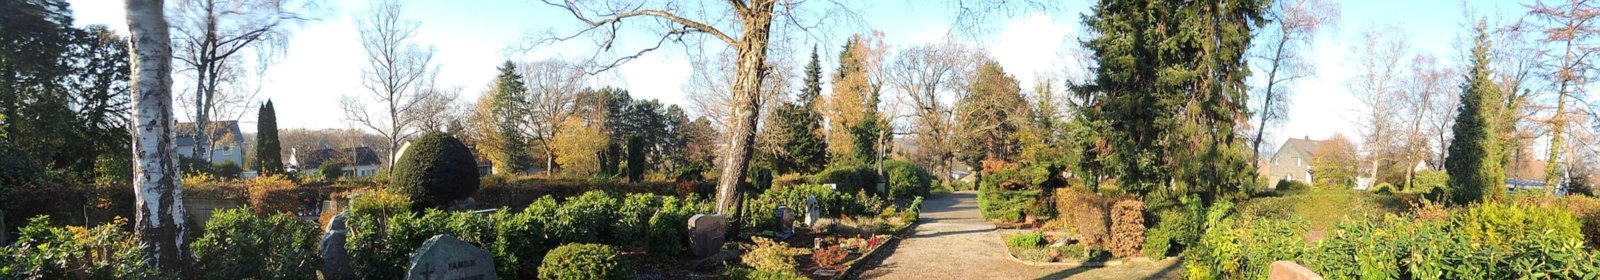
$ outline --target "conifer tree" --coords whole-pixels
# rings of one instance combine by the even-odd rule
[[[814,107],[821,89],[820,80],[820,62],[813,49],[812,58],[806,69],[805,86],[793,102],[787,101],[778,104],[767,117],[758,145],[759,150],[755,160],[761,165],[771,169],[776,174],[808,174],[818,172],[826,165],[828,157],[827,144],[821,133],[821,117]]]
[[[281,145],[278,137],[274,106],[271,100],[269,100],[259,108],[256,139],[256,164],[259,174],[263,176],[284,173],[284,168],[281,156]]]
[[[526,93],[527,89],[513,62],[508,61],[499,68],[500,74],[496,80],[493,95],[492,114],[496,120],[496,129],[500,143],[496,143],[497,150],[489,156],[495,167],[496,173],[517,172],[524,170],[532,165],[532,159],[526,152],[526,142],[518,129],[519,121],[523,118],[518,114],[516,100],[522,100],[520,95]]]
[[[1078,99],[1087,101],[1078,111],[1084,124],[1100,134],[1094,145],[1083,145],[1081,165],[1102,169],[1090,173],[1115,176],[1119,188],[1141,195],[1160,192],[1175,195],[1199,194],[1216,197],[1241,198],[1240,188],[1252,182],[1255,176],[1246,152],[1247,146],[1238,126],[1248,120],[1246,77],[1250,76],[1245,57],[1253,29],[1263,23],[1267,2],[1262,0],[1224,1],[1171,1],[1099,0],[1082,22],[1097,36],[1083,43],[1097,64],[1092,81],[1073,88]],[[1153,202],[1171,202],[1172,196],[1162,195],[1167,199]]]
[[[1474,46],[1472,50],[1473,65],[1462,88],[1461,104],[1452,130],[1454,134],[1445,163],[1446,170],[1449,175],[1449,196],[1452,203],[1461,204],[1497,200],[1505,197],[1505,192],[1501,189],[1505,182],[1505,175],[1502,158],[1504,146],[1497,135],[1502,121],[1500,107],[1505,98],[1494,83],[1489,64],[1493,63],[1488,56],[1492,42],[1485,23],[1481,20],[1477,26]]]

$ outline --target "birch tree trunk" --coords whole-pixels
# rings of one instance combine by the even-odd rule
[[[132,143],[135,175],[133,185],[136,189],[135,231],[150,263],[167,272],[180,272],[188,262],[186,227],[182,202],[182,188],[178,179],[173,130],[173,108],[171,68],[172,55],[171,40],[161,0],[126,0],[125,5],[130,36],[133,118],[135,127]]]

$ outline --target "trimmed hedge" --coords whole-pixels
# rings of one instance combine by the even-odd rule
[[[617,250],[608,245],[579,243],[563,245],[552,250],[546,255],[539,269],[539,279],[550,280],[615,280],[634,279],[634,275],[627,262],[623,260]]]
[[[545,196],[549,196],[561,199],[577,196],[592,190],[601,190],[613,193],[626,194],[642,193],[663,196],[679,195],[686,196],[693,194],[709,195],[714,186],[701,193],[702,185],[694,182],[682,182],[687,188],[680,194],[679,183],[659,181],[654,182],[628,183],[600,180],[548,179],[525,177],[509,177],[501,175],[492,175],[483,177],[480,189],[471,196],[479,207],[499,207],[522,208]]]
[[[390,186],[412,197],[416,207],[425,208],[445,207],[457,200],[466,198],[478,190],[480,183],[476,162],[471,151],[458,139],[442,132],[431,132],[420,137],[411,144],[394,164]]]
[[[873,168],[863,165],[841,165],[829,167],[815,175],[814,182],[818,184],[836,184],[838,191],[845,193],[855,193],[862,190],[867,190],[871,192],[878,182],[878,176]]]
[[[1018,222],[1023,220],[1026,215],[1043,216],[1048,215],[1050,211],[1044,202],[1040,201],[1042,190],[1031,184],[1035,177],[1016,169],[1002,169],[983,176],[980,183],[978,198],[980,211],[985,219],[1002,222]]]
[[[293,213],[299,209],[303,201],[317,195],[315,189],[301,189],[292,182],[286,179],[281,175],[272,175],[270,176],[258,177],[248,181],[245,185],[248,190],[248,201],[254,211],[258,214]]]

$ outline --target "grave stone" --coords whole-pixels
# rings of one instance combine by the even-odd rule
[[[816,196],[808,196],[806,200],[806,210],[805,217],[804,221],[805,225],[809,227],[815,224],[822,216],[821,210],[818,205]]]
[[[350,265],[350,256],[345,246],[348,233],[346,222],[349,212],[345,210],[331,219],[325,234],[320,243],[319,253],[322,258],[322,262],[318,269],[319,279],[353,279],[355,275]]]
[[[779,206],[775,212],[775,220],[777,223],[777,232],[775,233],[775,237],[780,240],[785,240],[794,235],[793,220],[794,222],[793,216],[788,206]]]
[[[726,217],[720,214],[696,214],[688,220],[690,236],[690,247],[692,253],[697,257],[707,257],[715,254],[720,251],[725,241]]]
[[[496,280],[497,276],[492,256],[489,252],[449,235],[435,235],[424,243],[411,258],[409,262],[406,280],[453,280],[457,279],[476,280]]]

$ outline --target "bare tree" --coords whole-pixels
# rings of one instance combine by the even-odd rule
[[[245,54],[252,52],[258,55],[255,62],[263,66],[270,61],[269,57],[285,48],[291,26],[308,19],[296,11],[307,7],[294,7],[293,1],[277,0],[180,0],[172,16],[173,28],[178,32],[177,59],[185,66],[179,70],[193,78],[194,86],[186,92],[192,97],[192,103],[186,102],[195,123],[195,156],[209,158],[212,138],[200,136],[211,135],[208,124],[222,106],[248,107],[252,91],[230,90],[219,86],[241,82],[246,62]]]
[[[886,70],[887,82],[892,89],[899,92],[903,104],[909,106],[916,137],[915,141],[919,156],[943,181],[948,178],[954,156],[951,143],[953,135],[954,113],[952,109],[954,101],[962,99],[967,90],[966,79],[976,68],[977,51],[959,43],[947,40],[941,43],[931,43],[902,50]]]
[[[424,90],[413,110],[409,112],[411,118],[416,120],[418,129],[422,131],[447,131],[453,123],[458,125],[468,118],[471,108],[466,106],[462,103],[456,101],[460,95],[461,87],[447,88],[431,87]]]
[[[125,2],[130,39],[133,103],[134,136],[133,141],[134,178],[133,185],[136,189],[135,231],[149,259],[156,267],[169,272],[181,272],[188,262],[188,232],[182,200],[182,189],[177,172],[176,146],[173,140],[173,119],[171,65],[172,59],[171,37],[165,17],[163,3],[159,0],[129,0]]]
[[[393,0],[374,2],[374,8],[358,22],[368,64],[363,69],[363,85],[369,92],[364,96],[343,96],[341,106],[349,120],[365,128],[374,130],[387,141],[388,169],[392,172],[394,159],[402,142],[416,133],[420,122],[416,112],[432,89],[435,69],[431,64],[434,49],[424,48],[408,41],[415,36],[419,23],[403,19],[401,5]],[[378,107],[375,114],[368,101],[374,102]]]
[[[1264,39],[1256,50],[1255,58],[1264,63],[1266,86],[1260,89],[1263,102],[1260,108],[1259,122],[1252,145],[1252,166],[1259,165],[1262,139],[1267,128],[1283,120],[1289,104],[1289,99],[1293,92],[1284,92],[1297,80],[1313,74],[1314,69],[1304,53],[1311,44],[1317,32],[1326,25],[1334,24],[1340,13],[1338,4],[1321,0],[1286,0],[1276,2],[1272,11],[1269,15],[1269,20],[1276,23],[1272,25],[1259,37]]]
[[[1369,109],[1368,115],[1364,117],[1363,149],[1366,153],[1364,161],[1370,169],[1366,173],[1376,178],[1380,166],[1393,163],[1391,149],[1396,143],[1398,127],[1395,123],[1399,110],[1398,106],[1401,93],[1402,58],[1406,56],[1409,47],[1404,40],[1404,35],[1396,27],[1384,25],[1374,25],[1363,32],[1356,50],[1357,72],[1354,80],[1349,81],[1349,86],[1359,100]]]
[[[1402,153],[1406,164],[1414,164],[1427,158],[1431,152],[1429,143],[1430,137],[1437,134],[1440,148],[1446,146],[1448,139],[1443,137],[1449,130],[1455,114],[1455,108],[1459,103],[1459,95],[1455,87],[1454,79],[1457,75],[1452,68],[1441,65],[1435,56],[1420,53],[1412,58],[1410,82],[1405,86],[1405,93],[1401,97],[1401,109],[1405,114],[1405,120],[1410,121],[1403,135],[1404,139]],[[1407,189],[1414,176],[1414,169],[1407,165],[1404,185]],[[1441,165],[1444,158],[1442,153],[1434,162]],[[1449,117],[1442,120],[1429,120],[1429,118]]]
[[[684,92],[688,93],[689,109],[708,117],[716,129],[726,131],[729,126],[728,120],[733,120],[733,97],[729,86],[734,83],[735,60],[734,53],[725,51],[713,56],[699,56],[694,59],[696,65],[701,65],[692,70],[688,83],[683,85]],[[791,65],[785,60],[772,59],[767,62],[769,71],[763,79],[760,100],[761,110],[757,116],[766,116],[770,111],[769,102],[779,102],[789,90],[789,82],[794,75]]]
[[[769,70],[767,66],[769,45],[774,23],[807,31],[819,28],[832,20],[854,15],[839,2],[819,3],[801,0],[762,0],[714,2],[722,3],[681,4],[673,1],[658,3],[643,1],[568,1],[541,0],[546,4],[560,9],[584,24],[577,32],[564,36],[550,36],[540,42],[564,41],[587,35],[597,38],[596,44],[601,51],[612,51],[624,22],[645,24],[633,25],[649,27],[657,39],[654,44],[597,65],[595,71],[604,71],[658,49],[668,42],[682,42],[688,35],[698,35],[724,43],[735,51],[737,59],[731,88],[733,113],[724,139],[723,156],[719,159],[720,177],[718,181],[717,211],[737,221],[740,196],[738,185],[744,181],[746,169],[752,154],[760,108],[762,84]],[[971,11],[973,15],[982,15],[1007,5],[984,2]],[[964,16],[957,19],[957,26],[961,26],[969,17]],[[708,6],[726,4],[726,8],[712,8]],[[968,2],[956,1],[958,5]],[[1016,1],[1032,3],[1036,1]]]
[[[1545,186],[1550,195],[1555,195],[1556,185],[1563,177],[1561,166],[1566,131],[1570,117],[1568,117],[1568,100],[1575,95],[1581,95],[1585,92],[1584,85],[1588,85],[1594,66],[1588,62],[1590,56],[1600,49],[1595,46],[1593,41],[1600,32],[1600,1],[1580,0],[1564,1],[1555,5],[1546,4],[1544,0],[1539,0],[1530,5],[1529,15],[1545,21],[1542,42],[1548,44],[1554,44],[1555,51],[1549,52],[1550,67],[1547,79],[1554,83],[1557,95],[1555,109],[1549,120],[1549,153],[1545,174]]]
[[[585,86],[586,73],[583,66],[558,59],[548,59],[524,64],[519,68],[530,93],[525,95],[528,99],[516,103],[525,110],[521,113],[529,119],[522,122],[533,135],[532,139],[538,142],[545,156],[545,174],[552,177],[556,168],[554,147],[551,142],[561,133],[561,126],[576,110],[578,96]]]

